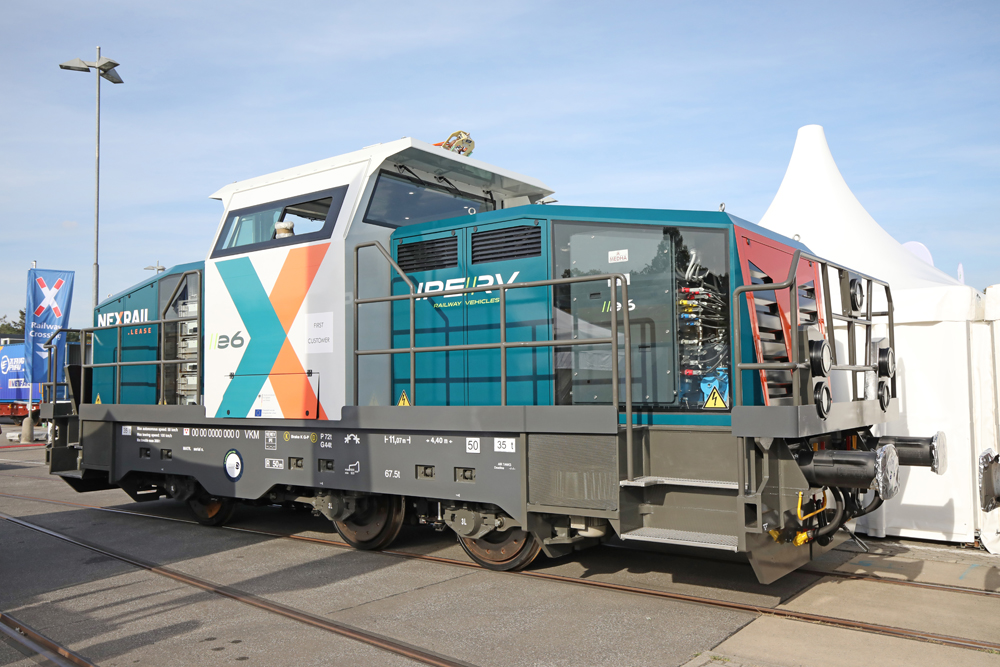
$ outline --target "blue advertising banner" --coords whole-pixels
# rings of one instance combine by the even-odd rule
[[[42,347],[53,333],[62,328],[68,327],[73,288],[74,272],[36,269],[30,269],[28,274],[27,297],[25,315],[25,353],[26,376],[30,383],[47,382],[48,352]],[[58,352],[60,362],[57,369],[57,382],[63,381],[63,363],[65,359],[66,336],[62,335],[52,342],[59,344]]]
[[[37,402],[39,398],[38,385],[28,382],[26,375],[24,345],[20,344],[0,346],[0,403],[16,402],[27,403],[28,401]]]

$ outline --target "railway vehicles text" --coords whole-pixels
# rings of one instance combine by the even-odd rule
[[[625,209],[539,205],[552,192],[540,182],[409,138],[227,186],[215,194],[226,209],[205,261],[173,268],[97,306],[90,362],[69,367],[73,400],[44,406],[58,424],[50,469],[81,491],[121,486],[138,501],[168,496],[188,503],[203,524],[224,524],[237,503],[306,505],[333,522],[345,540],[361,549],[390,545],[405,520],[453,530],[471,559],[501,571],[522,568],[540,554],[557,557],[610,539],[743,554],[763,582],[773,581],[819,554],[845,522],[875,509],[897,491],[899,465],[924,466],[942,472],[946,464],[944,437],[881,437],[879,425],[897,419],[891,295],[886,283],[824,260],[802,245],[723,212]],[[139,329],[118,314],[148,312]]]

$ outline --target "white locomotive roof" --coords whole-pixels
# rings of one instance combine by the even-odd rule
[[[235,192],[252,189],[317,173],[351,164],[369,161],[375,167],[388,160],[471,185],[511,196],[527,196],[533,201],[553,194],[552,190],[539,180],[434,146],[428,143],[408,137],[394,141],[370,146],[357,151],[298,166],[226,185],[211,195],[211,198],[225,201]]]

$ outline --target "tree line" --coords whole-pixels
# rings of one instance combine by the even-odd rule
[[[24,337],[25,325],[25,310],[21,308],[16,321],[5,315],[0,317],[0,335],[7,335],[20,337]]]

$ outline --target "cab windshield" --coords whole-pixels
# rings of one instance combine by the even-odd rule
[[[468,215],[493,210],[492,202],[448,187],[383,171],[379,175],[364,220],[369,223],[393,228]]]

